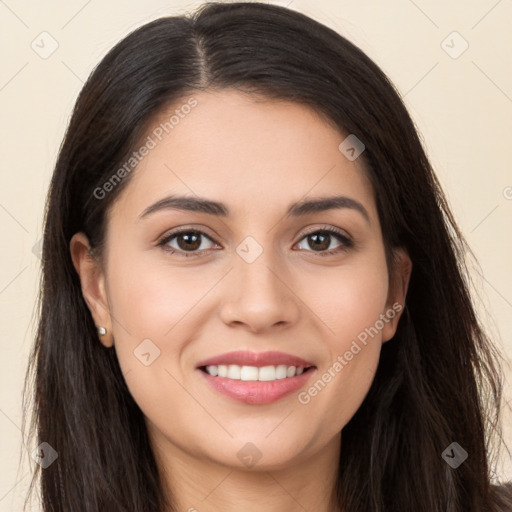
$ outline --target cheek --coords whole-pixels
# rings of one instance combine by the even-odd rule
[[[305,277],[301,286],[308,305],[321,321],[329,328],[327,332],[330,338],[338,341],[341,350],[347,342],[356,337],[367,328],[373,326],[384,311],[388,292],[388,279],[386,266],[381,259],[373,258],[355,262],[351,265],[339,266],[328,271],[318,272],[315,276]]]
[[[184,331],[188,324],[184,319],[194,303],[197,303],[199,290],[194,286],[184,286],[178,279],[166,280],[170,272],[135,257],[129,261],[120,258],[115,268],[112,267],[109,275],[110,295],[113,316],[115,348],[120,367],[131,395],[146,416],[157,422],[164,422],[170,405],[185,407],[188,400],[178,382],[182,382],[182,376],[176,364],[190,334]]]
[[[183,380],[183,354],[190,339],[197,334],[198,324],[194,319],[200,312],[204,314],[201,300],[220,278],[217,274],[194,271],[192,267],[188,268],[171,267],[163,262],[157,262],[147,254],[125,257],[120,250],[111,254],[111,262],[108,277],[109,299],[114,320],[113,324],[116,354],[131,394],[143,411],[150,417],[159,417],[160,412],[152,407],[163,389],[176,402],[190,400],[189,396],[182,397],[183,391],[178,383]]]
[[[148,254],[128,259],[120,258],[109,274],[110,296],[117,320],[131,333],[138,336],[148,336],[152,335],[160,339],[166,338],[166,334],[173,329],[180,319],[196,305],[207,290],[215,281],[215,276],[205,277],[204,273],[194,272],[189,269],[176,267],[172,269],[163,262],[156,262]]]
[[[382,336],[382,327],[379,321],[380,315],[385,312],[388,289],[387,267],[384,259],[375,256],[372,258],[353,260],[353,264],[348,264],[317,275],[313,287],[307,288],[315,292],[307,294],[309,307],[316,313],[323,334],[321,342],[326,349],[326,358],[311,386],[299,396],[299,402],[315,414],[326,419],[326,424],[331,425],[333,434],[344,426],[359,408],[371,385],[379,360]]]

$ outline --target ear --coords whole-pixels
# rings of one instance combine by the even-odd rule
[[[113,346],[112,325],[108,301],[105,284],[105,275],[100,263],[91,253],[90,245],[87,236],[81,232],[75,234],[70,241],[70,252],[74,267],[78,274],[80,279],[83,296],[93,318],[94,322],[97,327],[105,327],[107,331],[106,335],[100,337],[102,344],[107,347]]]
[[[382,341],[385,342],[393,338],[396,332],[399,320],[405,308],[405,301],[412,271],[412,262],[406,250],[402,248],[394,249],[393,267],[391,270],[391,277],[385,314],[388,320],[384,325],[382,331]]]

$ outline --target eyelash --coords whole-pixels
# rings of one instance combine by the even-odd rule
[[[354,247],[354,243],[340,231],[331,227],[323,227],[313,229],[303,234],[298,243],[308,236],[314,234],[323,234],[334,235],[342,244],[339,248],[323,251],[306,251],[309,252],[313,252],[322,257],[328,256],[345,252]],[[205,251],[209,251],[213,249],[189,252],[168,247],[167,244],[174,238],[185,233],[190,234],[190,233],[202,235],[215,243],[206,233],[198,229],[182,228],[167,234],[156,245],[163,248],[163,250],[171,254],[178,254],[184,257],[194,257],[201,256],[201,253]]]

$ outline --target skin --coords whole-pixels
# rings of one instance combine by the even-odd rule
[[[88,255],[89,244],[84,233],[77,233],[69,244],[73,262],[81,280],[84,295],[96,325],[108,328],[101,342],[107,346],[114,345],[129,390],[145,416],[150,438],[167,486],[180,510],[273,512],[313,510],[323,512],[338,510],[331,500],[336,479],[342,429],[362,404],[373,380],[382,344],[394,336],[401,313],[386,323],[333,379],[306,404],[300,403],[297,392],[266,405],[250,405],[234,401],[212,389],[195,367],[203,359],[234,350],[280,350],[312,361],[316,368],[301,392],[313,385],[351,345],[360,333],[371,326],[396,303],[404,305],[412,264],[406,252],[397,249],[393,277],[390,282],[373,188],[365,174],[362,157],[350,162],[337,148],[346,136],[308,107],[289,102],[265,101],[231,89],[194,93],[198,104],[140,163],[109,213],[106,247],[102,262]],[[145,208],[170,194],[196,196],[225,203],[231,214],[225,218],[205,213],[166,209],[138,219]],[[368,212],[369,222],[355,209],[334,209],[295,218],[285,216],[288,205],[298,200],[343,195],[359,201]],[[206,232],[195,258],[168,253],[156,243],[178,226]],[[323,257],[304,233],[332,227],[340,229],[355,245],[335,254]],[[147,367],[133,353],[143,339],[149,339],[160,349],[160,355]],[[254,238],[264,251],[250,264],[235,251],[248,235]],[[262,455],[255,465],[247,468],[236,454],[250,441]],[[166,245],[185,252],[187,246],[177,236]],[[345,245],[333,235],[325,246],[334,250]],[[175,105],[154,122],[156,126],[176,109]]]

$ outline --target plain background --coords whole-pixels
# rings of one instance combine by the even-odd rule
[[[275,2],[309,15],[336,30],[359,46],[385,71],[397,87],[421,133],[427,151],[449,199],[456,218],[482,266],[473,273],[480,317],[509,361],[512,354],[512,175],[510,166],[512,126],[512,33],[512,2],[506,0],[452,1],[399,0],[383,1],[329,0]],[[0,68],[1,154],[0,220],[2,228],[0,266],[1,355],[0,363],[0,511],[20,510],[29,480],[28,450],[22,449],[21,418],[21,390],[35,326],[34,315],[40,272],[37,244],[41,237],[45,195],[58,151],[76,97],[91,70],[117,41],[139,26],[157,17],[193,11],[200,2],[149,0],[142,2],[119,0],[24,1],[8,0],[0,3],[0,43],[3,61]],[[503,479],[512,479],[511,459],[505,452],[496,473]],[[503,417],[507,443],[512,447],[511,415]],[[506,367],[505,402],[511,401],[510,367]],[[53,45],[59,45],[52,55],[46,55]],[[24,462],[18,470],[20,453]]]

